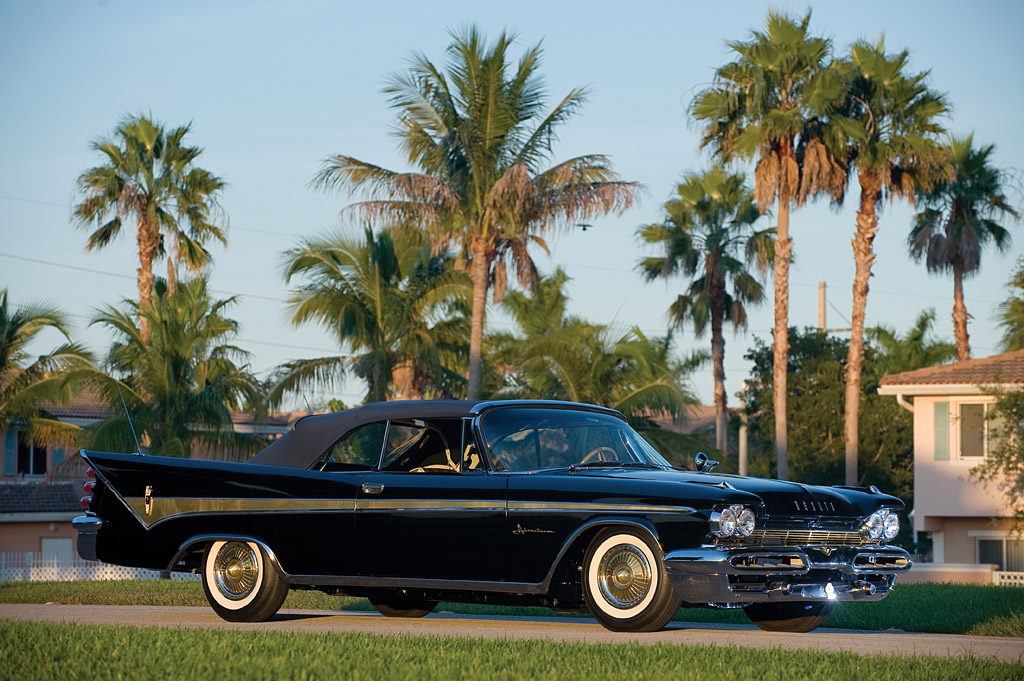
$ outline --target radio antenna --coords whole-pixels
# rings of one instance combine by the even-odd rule
[[[313,414],[313,410],[312,410],[308,401],[308,400],[304,394],[303,393],[303,398],[306,404],[309,416]]]
[[[135,430],[133,424],[123,393],[119,384],[117,386],[119,393],[126,415],[132,434],[137,446],[137,451],[140,456],[144,455]]]

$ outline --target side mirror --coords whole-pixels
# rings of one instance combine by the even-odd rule
[[[698,452],[695,456],[695,467],[698,472],[706,473],[713,471],[719,462],[714,460],[711,460],[705,452]]]

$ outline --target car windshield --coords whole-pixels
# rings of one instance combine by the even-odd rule
[[[511,408],[496,410],[483,415],[481,428],[494,471],[527,471],[554,468],[575,467],[636,467],[671,468],[670,464],[622,419],[607,414],[563,409]]]

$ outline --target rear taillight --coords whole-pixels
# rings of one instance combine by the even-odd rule
[[[89,510],[92,500],[92,495],[89,496],[85,496],[81,498],[81,504],[84,509]]]
[[[88,478],[95,479],[96,475],[94,470],[92,467],[88,467],[86,471],[86,475]]]
[[[86,494],[92,494],[96,485],[96,480],[91,480],[84,483],[83,487]]]

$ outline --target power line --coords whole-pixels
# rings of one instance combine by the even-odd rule
[[[15,254],[0,252],[0,257],[71,270],[136,281],[136,277],[124,274],[73,265]],[[233,291],[222,289],[209,289],[218,293],[287,304],[288,301],[280,298],[256,294]]]

